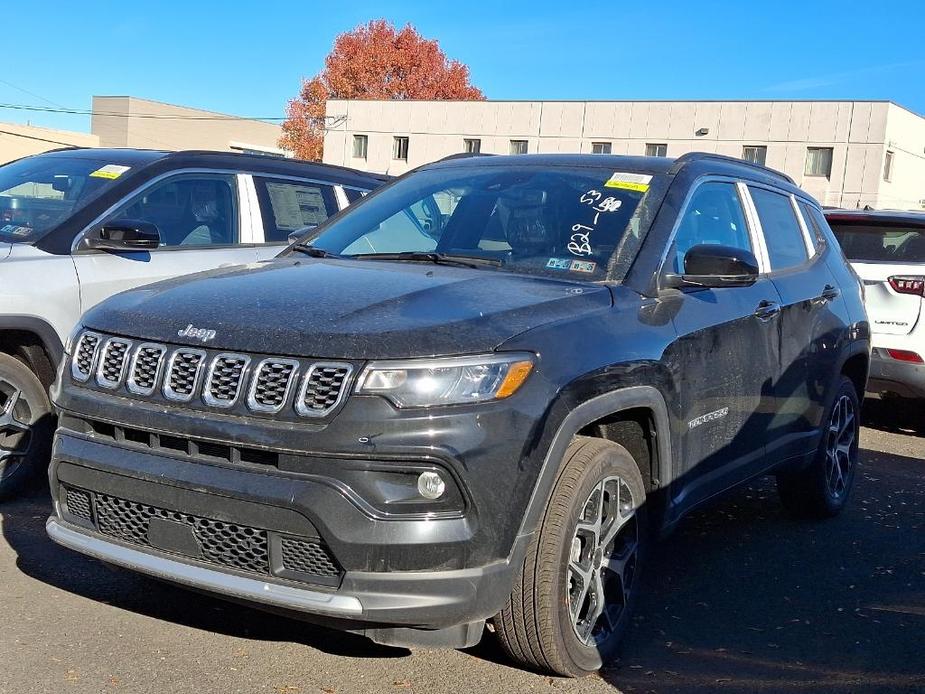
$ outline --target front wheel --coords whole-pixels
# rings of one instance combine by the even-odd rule
[[[22,362],[7,354],[0,353],[0,500],[14,496],[37,477],[47,464],[53,430],[51,407],[43,386],[33,372]]]
[[[508,656],[529,668],[566,676],[582,676],[595,671],[613,658],[630,620],[630,614],[638,592],[640,571],[647,538],[645,516],[645,486],[637,465],[627,450],[618,444],[594,438],[576,437],[567,449],[544,518],[529,549],[507,606],[493,620],[496,634]]]
[[[782,473],[777,476],[778,493],[785,508],[795,516],[823,518],[836,516],[845,507],[854,480],[859,452],[860,406],[857,392],[852,381],[846,377],[842,376],[834,399],[823,421],[824,425],[818,450],[812,463],[799,471]]]

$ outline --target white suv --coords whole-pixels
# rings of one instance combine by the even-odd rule
[[[860,211],[828,210],[825,217],[839,241],[845,254],[864,283],[867,309],[871,323],[873,349],[868,390],[870,394],[925,399],[925,278],[925,213],[894,211]]]
[[[66,339],[83,312],[115,293],[163,279],[214,268],[272,258],[287,244],[290,234],[325,220],[383,182],[384,177],[326,165],[264,156],[200,151],[174,152],[122,149],[67,149],[28,157],[0,166],[0,498],[10,495],[44,466],[50,444],[53,418],[47,392]]]

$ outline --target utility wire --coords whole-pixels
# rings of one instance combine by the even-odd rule
[[[0,129],[0,134],[10,135],[21,138],[34,140],[71,147],[76,147],[75,143],[70,143],[28,135],[11,131]]]
[[[0,109],[70,114],[71,115],[89,115],[162,120],[216,121],[240,121],[244,120],[257,121],[284,121],[287,117],[246,117],[227,115],[203,116],[191,116],[142,113],[131,113],[64,108],[59,108],[31,105],[0,103]]]

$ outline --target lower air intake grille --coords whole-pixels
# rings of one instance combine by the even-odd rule
[[[330,577],[336,577],[340,572],[333,559],[323,546],[313,542],[288,538],[282,538],[281,543],[281,550],[283,567],[289,570],[312,575]]]
[[[92,516],[90,495],[80,490],[72,489],[67,489],[65,497],[65,501],[68,513],[76,517],[86,520],[91,520]]]
[[[191,526],[201,548],[202,560],[244,571],[269,574],[268,544],[266,531],[231,523],[204,518],[167,510],[98,493],[96,499],[98,529],[102,533],[136,545],[150,546],[148,535],[149,521],[154,517]]]

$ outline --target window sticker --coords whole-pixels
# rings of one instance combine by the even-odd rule
[[[615,188],[640,192],[647,192],[652,178],[652,175],[621,172],[614,172],[610,179],[604,183],[604,187]]]
[[[596,262],[590,261],[571,260],[570,270],[574,272],[593,273],[596,268]]]
[[[116,179],[131,168],[128,166],[113,164],[108,164],[90,173],[89,176],[92,177],[108,179]]]
[[[12,224],[8,224],[0,228],[0,233],[8,234],[13,236],[24,237],[29,236],[32,232],[32,228],[27,226],[20,226]]]
[[[572,261],[570,259],[550,258],[546,264],[546,268],[550,269],[565,270],[570,270]]]

